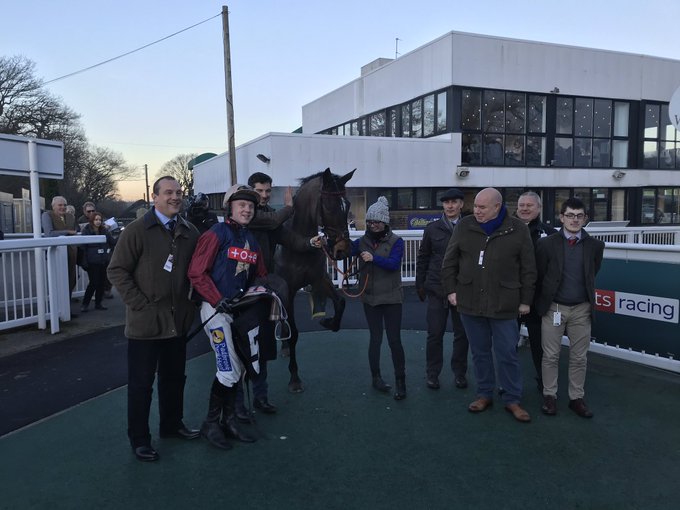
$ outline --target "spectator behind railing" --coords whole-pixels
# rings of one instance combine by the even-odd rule
[[[47,211],[42,214],[41,219],[42,228],[46,237],[53,237],[73,235],[77,234],[80,229],[76,222],[74,215],[66,212],[67,202],[63,196],[55,196],[52,200],[52,211]],[[76,283],[76,264],[77,250],[75,246],[68,246],[68,263],[69,285],[70,293],[72,293]],[[72,317],[78,315],[71,313]]]
[[[88,272],[89,282],[83,300],[81,310],[83,312],[87,312],[93,294],[95,298],[95,309],[100,310],[108,309],[102,305],[106,284],[106,270],[111,256],[111,252],[114,247],[116,242],[107,228],[103,224],[103,215],[96,211],[90,214],[88,224],[83,228],[82,235],[106,235],[106,242],[97,244],[88,244],[80,248],[83,252],[81,266]]]

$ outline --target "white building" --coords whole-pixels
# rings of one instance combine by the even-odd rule
[[[357,167],[348,192],[360,227],[366,206],[382,194],[389,197],[394,228],[422,228],[423,220],[439,212],[438,193],[455,186],[466,192],[466,209],[470,210],[475,192],[490,185],[500,189],[511,210],[521,192],[531,189],[543,196],[543,219],[556,223],[562,201],[574,195],[586,202],[592,220],[630,220],[631,225],[662,223],[680,224],[680,136],[669,120],[668,107],[671,96],[680,85],[680,61],[648,56],[462,33],[451,32],[397,59],[379,59],[363,67],[360,77],[302,107],[302,133],[269,133],[236,148],[238,182],[246,182],[249,175],[259,171],[272,175],[276,187],[296,185],[297,179],[328,168],[340,175]],[[229,186],[229,157],[224,153],[195,167],[195,190],[210,192],[214,207],[221,203],[221,195]]]

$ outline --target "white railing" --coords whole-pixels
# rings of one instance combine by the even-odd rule
[[[587,229],[589,234],[608,243],[644,244],[649,245],[680,245],[680,227],[593,227]],[[401,272],[403,282],[410,283],[415,283],[417,255],[424,230],[395,230],[394,233],[402,238],[405,244]],[[328,269],[330,276],[337,287],[341,286],[343,277],[328,264]],[[365,232],[355,230],[350,232],[350,239],[355,240],[361,237]],[[338,264],[343,273],[348,262],[341,260]],[[352,285],[356,284],[356,278],[350,278],[348,282]]]
[[[13,328],[36,323],[40,329],[45,329],[49,319],[52,333],[59,333],[59,320],[70,321],[70,298],[69,294],[67,246],[105,242],[105,236],[79,236],[33,239],[14,235],[0,242],[0,330]],[[87,284],[86,273],[80,272],[74,295],[82,295]],[[44,279],[37,278],[39,274],[45,275]]]

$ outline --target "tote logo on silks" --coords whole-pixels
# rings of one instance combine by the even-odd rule
[[[258,256],[257,252],[248,249],[244,249],[236,247],[231,247],[228,251],[228,258],[239,262],[251,264],[256,264]]]
[[[232,366],[229,355],[227,342],[225,342],[224,328],[220,327],[210,330],[212,343],[216,358],[217,369],[222,372],[232,371]]]
[[[679,323],[679,313],[680,303],[678,299],[667,298],[647,295],[641,295],[608,290],[595,289],[595,309],[599,311],[618,314],[659,321],[675,323]]]

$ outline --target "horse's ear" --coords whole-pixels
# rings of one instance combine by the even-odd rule
[[[339,182],[344,186],[352,177],[354,173],[356,170],[356,168],[350,172],[339,178]]]
[[[324,189],[331,187],[334,183],[333,175],[330,169],[331,168],[326,168],[322,175],[322,184]]]

